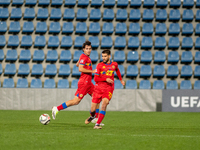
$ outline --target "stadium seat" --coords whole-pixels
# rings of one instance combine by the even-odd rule
[[[182,65],[181,72],[181,77],[189,77],[190,78],[191,77],[193,73],[192,68],[190,65],[184,65],[183,67]]]
[[[43,61],[45,57],[44,52],[43,50],[35,50],[33,56],[33,62],[37,61],[35,62],[39,61],[37,62],[42,62]]]
[[[176,80],[169,80],[168,82],[167,80],[166,89],[178,89],[178,84]]]
[[[20,5],[18,6],[23,5],[24,1],[25,0],[13,0],[12,3],[12,5]]]
[[[193,59],[193,57],[191,51],[183,51],[181,57],[181,63],[191,63]]]
[[[179,38],[177,37],[170,37],[168,43],[168,48],[171,49],[175,49],[179,48],[180,42],[179,43]]]
[[[76,0],[65,0],[65,6],[74,6],[76,4]]]
[[[69,81],[66,79],[62,79],[58,80],[57,88],[67,88],[68,90],[69,86]]]
[[[43,73],[43,68],[42,64],[33,64],[32,71],[31,75],[34,76],[41,76]]]
[[[196,35],[200,35],[200,23],[198,23],[197,25],[196,23],[195,34]]]
[[[119,63],[123,63],[125,60],[125,55],[124,51],[115,51],[114,56],[114,61]]]
[[[30,86],[32,88],[42,88],[42,83],[41,79],[32,79]]]
[[[100,21],[99,20],[101,19],[101,13],[100,9],[91,9],[90,16],[90,20]]]
[[[14,88],[15,86],[15,84],[13,78],[6,78],[5,80],[4,78],[3,84],[3,88]]]
[[[116,21],[126,21],[127,17],[128,17],[127,10],[125,9],[118,9],[116,15]]]
[[[159,7],[167,7],[168,3],[168,1],[164,0],[157,0],[157,2],[156,6]]]
[[[59,45],[59,40],[58,36],[49,36],[48,44],[48,48],[49,47],[57,48]]]
[[[35,17],[35,12],[34,8],[26,8],[24,12],[24,19],[34,19]]]
[[[132,9],[130,10],[129,19],[131,21],[139,21],[141,17],[140,9]]]
[[[142,65],[140,69],[140,77],[150,77],[152,73],[152,70],[150,65]]]
[[[144,23],[142,29],[142,34],[146,34],[150,35],[153,34],[154,28],[153,29],[153,24],[151,23]]]
[[[100,44],[98,36],[91,36],[91,38],[90,36],[88,40],[91,42],[92,48],[98,48],[99,46],[99,42]]]
[[[182,40],[182,49],[191,49],[193,46],[193,41],[191,37],[184,37]]]
[[[48,13],[48,9],[46,8],[39,8],[37,14],[37,19],[47,19],[49,15]]]
[[[138,69],[137,65],[128,65],[127,70],[126,77],[137,77],[138,75]]]
[[[32,36],[26,35],[28,36],[23,36],[21,42],[21,47],[31,47],[33,42],[32,41]]]
[[[200,37],[197,37],[195,43],[195,49],[200,49]]]
[[[141,58],[140,62],[143,63],[151,63],[152,59],[152,55],[151,51],[142,51],[141,56],[140,60]]]
[[[29,65],[27,64],[21,64],[19,65],[18,74],[20,76],[25,76],[29,75],[30,71]]]
[[[73,20],[75,18],[75,14],[74,9],[70,8],[71,9],[65,9],[63,16],[63,19],[69,20]]]
[[[5,21],[1,21],[0,24],[0,33],[5,33],[7,30],[7,23]]]
[[[16,68],[15,64],[6,64],[4,72],[4,75],[8,76],[12,76],[16,74]]]
[[[11,2],[11,0],[1,0],[0,3],[0,5],[9,5]]]
[[[27,6],[28,5],[32,6],[36,5],[37,1],[38,0],[26,0],[25,5]]]
[[[65,76],[63,77],[68,76],[70,75],[70,66],[67,64],[63,64],[65,65],[60,65],[59,72],[58,71],[58,76]]]
[[[0,76],[3,72],[2,63],[1,65],[0,63]]]
[[[143,7],[153,7],[155,2],[154,0],[144,0],[143,5]]]
[[[3,47],[6,45],[6,40],[4,35],[0,35],[0,46]]]
[[[197,51],[195,54],[194,59],[194,63],[200,63],[200,51]]]
[[[180,85],[180,89],[186,89],[191,90],[192,89],[192,85],[190,80],[184,80],[182,81],[181,81]]]
[[[129,52],[128,53],[127,58],[127,62],[130,63],[137,62],[139,59],[139,55],[137,51],[131,51]]]
[[[22,30],[23,33],[32,33],[34,30],[34,26],[33,22],[24,22]]]
[[[140,7],[142,3],[142,0],[131,0],[130,2],[130,6],[133,7]]]
[[[7,19],[9,17],[9,13],[8,8],[0,8],[0,19]]]
[[[196,21],[200,21],[200,10],[197,10],[196,13]]]
[[[85,34],[87,31],[87,26],[85,22],[78,22],[76,26],[76,28],[75,33],[78,34]]]
[[[112,21],[114,18],[114,10],[112,9],[105,9],[103,13],[103,20]]]
[[[191,9],[185,9],[184,11],[183,9],[182,20],[183,21],[192,21],[194,17],[193,10]]]
[[[117,23],[115,30],[115,34],[126,34],[127,30],[127,28],[126,23]]]
[[[126,85],[125,89],[137,89],[137,84],[136,80],[128,80],[126,81]]]
[[[61,19],[62,15],[61,9],[57,8],[53,8],[52,10],[51,8],[50,19],[54,19],[58,20]]]
[[[121,83],[120,80],[116,79],[118,80],[114,80],[114,88],[117,89],[124,89],[124,87]]]
[[[197,88],[199,91],[200,87],[200,80],[196,80],[194,83],[194,87],[195,91]]]
[[[19,44],[19,37],[16,35],[13,35],[9,36],[9,37],[7,46],[10,47],[17,47]]]
[[[79,59],[81,55],[82,53],[83,55],[83,51],[81,50],[76,50],[75,52],[74,50],[73,62],[76,63]]]
[[[182,35],[189,35],[193,34],[193,27],[192,23],[185,23],[184,25],[183,23],[182,31]]]
[[[21,19],[22,15],[22,13],[21,8],[12,8],[10,16],[10,19]]]
[[[9,31],[9,33],[19,33],[21,29],[20,24],[20,22],[10,22]]]
[[[180,28],[179,23],[171,23],[169,27],[169,35],[178,35],[180,32]]]
[[[86,41],[85,37],[83,36],[78,36],[75,38],[75,42],[74,47],[78,48],[82,48],[83,43]]]
[[[79,79],[74,79],[73,81],[72,79],[71,88],[72,89],[77,89],[78,87],[78,83]]]
[[[151,89],[151,84],[149,80],[141,80],[139,84],[139,89]]]
[[[154,55],[154,63],[164,63],[166,59],[166,56],[164,51],[156,51]]]
[[[51,33],[56,34],[57,32],[57,34],[60,33],[61,27],[59,22],[51,22],[49,28],[49,33]]]
[[[87,9],[78,9],[76,19],[79,20],[87,20],[88,16]]]
[[[17,82],[17,83],[16,87],[19,88],[28,88],[28,80],[25,78],[19,78]]]
[[[153,89],[158,89],[162,90],[165,89],[165,86],[163,81],[161,80],[155,80],[153,83]]]
[[[79,68],[75,65],[74,64],[72,71],[72,76],[75,77],[82,75],[81,74],[81,72],[79,72]]]
[[[178,63],[179,59],[179,55],[177,51],[170,51],[168,54],[168,63]]]
[[[98,61],[99,55],[98,57],[98,52],[96,51],[91,51],[90,56],[91,61],[96,63]]]
[[[181,0],[170,0],[170,7],[180,7],[181,5]]]
[[[157,37],[155,40],[155,46],[153,46],[157,49],[164,49],[166,46],[166,42],[165,37]]]
[[[128,48],[132,49],[133,48],[137,49],[140,45],[140,42],[138,37],[130,37],[128,41]]]
[[[176,65],[170,65],[172,66],[168,66],[167,73],[167,77],[173,77],[171,78],[175,77],[174,78],[178,77],[179,73],[178,66]]]
[[[111,23],[105,22],[103,25],[102,30],[102,34],[112,34],[114,32],[114,28],[113,23]]]
[[[156,23],[155,34],[160,35],[165,35],[167,31],[167,28],[165,23],[158,23],[157,25]]]
[[[34,46],[37,47],[45,47],[46,43],[46,41],[45,36],[36,36],[35,39]]]
[[[200,78],[200,66],[198,65],[199,66],[195,66],[194,73],[194,77],[196,78]]]
[[[166,21],[167,19],[167,13],[166,9],[158,9],[156,13],[156,21]]]
[[[31,54],[30,50],[21,50],[19,58],[19,61],[27,62],[31,60]]]
[[[122,36],[118,37],[115,38],[115,42],[114,47],[117,48],[124,49],[126,46],[126,41],[125,37],[120,37]]]
[[[90,23],[89,30],[89,34],[99,34],[101,29],[100,30],[100,25],[97,21],[97,23],[93,22],[95,23]],[[87,30],[87,27],[86,28]]]
[[[194,4],[194,0],[183,0],[183,7],[193,7]]]
[[[71,59],[71,54],[70,50],[62,50],[60,56],[60,62],[69,62]]]
[[[113,44],[112,39],[110,36],[106,36],[108,37],[103,37],[101,41],[101,48],[111,48]]]
[[[0,50],[0,61],[3,61],[4,59],[4,52],[1,48]]]
[[[169,17],[169,21],[179,21],[181,16],[180,13],[179,9],[172,9],[171,11],[170,9]]]
[[[61,6],[63,2],[63,0],[52,0],[51,5],[52,6]]]
[[[39,34],[43,33],[46,33],[47,31],[47,26],[46,22],[37,22],[35,33],[41,33]]]
[[[165,76],[165,69],[163,65],[156,65],[154,68],[153,73],[153,77],[161,78]]]
[[[48,6],[50,4],[50,0],[39,0],[38,5],[39,6]]]
[[[89,0],[79,0],[78,3],[78,7],[87,7],[89,4]]]
[[[71,22],[64,22],[63,25],[62,29],[62,33],[66,33],[69,34],[73,33],[74,29],[73,23]]]
[[[56,87],[55,80],[53,79],[46,79],[44,83],[44,88],[55,88]]]
[[[92,68],[93,70],[96,69],[96,65],[92,65]],[[96,73],[92,73],[92,76],[96,75],[94,74]],[[93,84],[95,85],[95,80]],[[94,80],[93,78],[92,80]]]
[[[101,7],[102,4],[102,0],[91,0],[91,7]]]
[[[7,50],[6,59],[6,61],[16,61],[18,57],[17,50],[13,49],[11,50]]]
[[[68,48],[72,46],[73,43],[72,38],[71,36],[63,36],[61,41],[61,45],[62,49],[64,46],[65,48],[68,47]]]
[[[153,9],[144,9],[143,14],[143,21],[152,21],[154,18],[154,14]]]
[[[56,50],[49,50],[47,53],[46,57],[46,61],[49,62],[56,62],[58,58],[58,54]]]
[[[115,0],[105,0],[104,3],[104,7],[113,7],[115,4]]]
[[[129,2],[128,0],[118,0],[117,3],[117,7],[127,7]]]
[[[47,64],[45,71],[45,76],[55,76],[57,73],[57,69],[55,64]]]
[[[199,8],[200,6],[200,0],[196,0],[196,7]]]
[[[142,40],[141,44],[141,48],[150,49],[152,48],[153,44],[153,42],[152,37],[143,37]]]
[[[122,77],[123,77],[125,73],[125,69],[123,65],[118,65],[118,67],[120,71]],[[115,73],[114,71],[114,76],[117,77],[116,71]]]

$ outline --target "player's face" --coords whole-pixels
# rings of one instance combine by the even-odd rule
[[[104,63],[109,63],[110,61],[110,55],[106,54],[107,53],[103,54],[102,52],[102,58]]]
[[[89,57],[92,50],[91,44],[90,46],[88,45],[87,44],[83,50],[85,55],[86,53],[87,57],[88,55]]]

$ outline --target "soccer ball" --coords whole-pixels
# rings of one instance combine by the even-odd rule
[[[40,123],[44,125],[45,125],[49,124],[50,120],[50,116],[47,114],[42,114],[39,118]]]

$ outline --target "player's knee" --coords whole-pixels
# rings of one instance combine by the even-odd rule
[[[74,99],[74,105],[78,105],[80,103],[81,99]]]

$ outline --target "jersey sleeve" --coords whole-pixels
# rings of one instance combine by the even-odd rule
[[[96,68],[94,79],[95,82],[99,82],[106,81],[106,78],[101,77],[100,74],[100,65],[98,64]]]
[[[117,63],[116,64],[116,73],[120,81],[121,80],[122,80],[121,74]]]
[[[79,64],[81,65],[85,65],[86,64],[86,60],[87,60],[85,56],[84,58],[82,54],[80,57]]]

